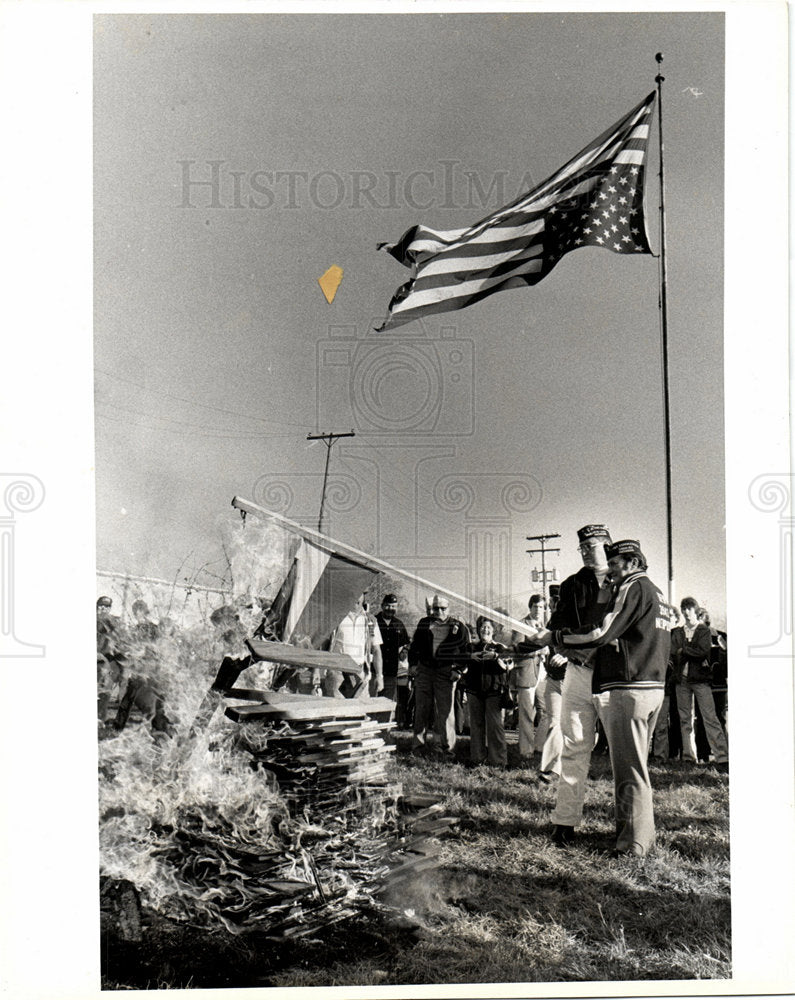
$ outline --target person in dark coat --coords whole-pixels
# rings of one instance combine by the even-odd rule
[[[487,760],[490,765],[504,767],[507,762],[507,749],[503,718],[503,703],[508,693],[511,650],[503,644],[494,641],[495,623],[490,619],[482,617],[477,620],[478,640],[473,643],[462,682],[466,690],[469,709],[470,739],[470,759],[473,764],[481,764]]]
[[[554,646],[547,661],[546,669],[550,677],[561,680],[561,704],[560,715],[563,743],[555,809],[552,815],[552,839],[556,844],[565,845],[573,840],[575,827],[581,823],[588,771],[596,733],[599,703],[594,675],[600,652],[591,648],[574,649]],[[561,583],[558,603],[549,620],[549,629],[556,630],[599,624],[606,613],[613,591],[608,575],[606,549],[612,539],[604,524],[589,524],[578,530],[579,551],[584,566]]]
[[[682,735],[683,759],[695,763],[697,759],[694,730],[694,701],[698,704],[709,744],[717,770],[728,771],[728,746],[726,736],[717,717],[711,686],[712,674],[712,639],[710,628],[699,620],[699,604],[693,597],[685,597],[680,605],[684,620],[683,626],[673,630],[671,637],[671,654],[673,662],[677,704]]]
[[[381,649],[383,676],[383,691],[370,691],[371,695],[375,696],[380,694],[395,701],[397,700],[397,687],[398,667],[401,651],[407,649],[410,643],[410,639],[404,623],[397,615],[398,600],[396,595],[391,593],[384,596],[381,603],[381,609],[375,616],[382,639]]]
[[[425,748],[432,712],[441,752],[452,757],[456,739],[454,716],[454,689],[469,658],[471,644],[469,633],[463,622],[449,615],[448,599],[438,594],[433,597],[431,613],[419,621],[409,648],[409,663],[416,668],[415,685],[414,737],[412,747],[415,752]]]

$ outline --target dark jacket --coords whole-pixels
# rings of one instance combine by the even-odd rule
[[[600,626],[558,630],[554,634],[555,643],[570,649],[598,647],[603,651],[599,664],[599,684],[602,691],[620,688],[654,688],[663,689],[670,651],[670,620],[661,608],[662,595],[645,573],[638,570],[622,580]]]
[[[609,603],[598,604],[598,597],[601,588],[595,572],[589,567],[583,566],[578,572],[565,579],[561,585],[558,604],[551,616],[547,627],[552,631],[563,629],[581,629],[587,626],[596,626],[600,624],[609,606]],[[561,680],[565,673],[565,668],[556,668],[547,663],[547,672],[552,679]],[[555,650],[571,657],[572,661],[577,662],[577,653],[569,648]],[[597,666],[602,654],[598,654],[588,661],[590,666]]]
[[[712,646],[711,632],[708,626],[698,623],[690,641],[688,643],[683,626],[673,628],[671,636],[671,656],[675,683],[710,683],[712,676],[712,669],[710,661]],[[687,665],[687,677],[683,677]]]
[[[382,639],[381,649],[383,662],[383,672],[385,677],[396,677],[398,668],[398,656],[400,648],[409,645],[410,640],[404,622],[395,616],[388,622],[380,611],[375,616]]]
[[[508,671],[500,665],[499,659],[511,656],[511,650],[502,644],[494,642],[485,643],[482,639],[472,645],[464,677],[464,685],[467,691],[481,696],[500,695],[508,689]]]
[[[728,687],[727,680],[727,650],[723,648],[714,640],[713,641],[710,660],[712,672],[711,683],[713,691],[727,691]]]
[[[420,619],[410,645],[408,656],[411,665],[419,664],[436,670],[449,671],[455,666],[463,671],[470,654],[471,643],[467,627],[459,620],[451,617],[447,619],[450,629],[448,636],[441,642],[434,657],[433,650],[433,635],[431,631],[432,618],[427,616]]]

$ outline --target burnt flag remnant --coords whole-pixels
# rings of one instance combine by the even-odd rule
[[[397,290],[390,303],[388,317],[379,330],[390,329],[428,315],[465,308],[502,289],[532,285],[543,279],[566,253],[583,246],[597,246],[622,254],[650,253],[643,206],[644,174],[649,132],[656,96],[654,91],[623,118],[597,138],[540,185],[469,228],[437,232],[420,224],[410,228],[396,244],[378,244],[402,264],[415,270],[411,279]]]

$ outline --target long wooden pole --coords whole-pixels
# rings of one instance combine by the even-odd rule
[[[290,533],[298,535],[318,547],[373,571],[387,573],[414,583],[457,602],[528,638],[532,638],[537,634],[538,630],[517,619],[512,618],[473,600],[386,562],[378,558],[309,528],[303,526],[279,514],[268,510],[242,498],[235,496],[232,500],[232,506],[240,511],[274,521],[285,527]]]
[[[661,323],[665,460],[666,482],[666,514],[668,581],[668,602],[673,605],[675,597],[673,551],[671,433],[669,388],[667,282],[665,194],[663,126],[662,85],[665,79],[658,71],[655,81],[657,85],[658,107],[660,211],[660,277],[659,304]],[[657,53],[655,57],[660,71],[664,57],[662,53]]]

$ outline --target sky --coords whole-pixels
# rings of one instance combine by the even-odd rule
[[[558,533],[548,562],[561,578],[578,568],[576,529],[589,522],[607,523],[615,538],[639,538],[654,581],[665,591],[667,574],[658,261],[648,255],[630,259],[588,247],[570,254],[536,287],[502,292],[474,306],[380,334],[372,332],[408,271],[375,247],[420,222],[441,230],[470,224],[549,175],[654,89],[655,52],[663,52],[675,600],[691,593],[725,622],[723,363],[723,15],[719,13],[302,15],[97,15],[94,36],[95,413],[97,569],[208,583],[225,571],[219,527],[235,494],[315,526],[326,450],[307,433],[356,430],[333,447],[325,529],[329,534],[460,592],[519,610],[537,586],[528,575],[541,566],[525,536]],[[659,248],[656,118],[646,178],[647,223],[654,249]],[[345,270],[334,303],[327,303],[316,280],[333,264]]]

